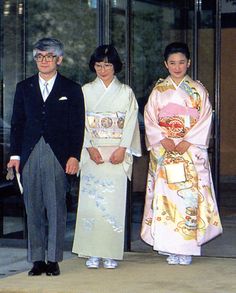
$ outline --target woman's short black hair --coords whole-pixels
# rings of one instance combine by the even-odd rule
[[[110,45],[102,45],[96,48],[94,52],[91,56],[89,64],[89,67],[92,72],[95,72],[95,70],[94,66],[96,62],[107,62],[113,64],[115,73],[116,73],[120,72],[122,68],[122,64],[121,60],[117,51],[113,45],[109,44]]]
[[[184,54],[189,61],[190,57],[190,54],[188,46],[186,43],[178,42],[173,42],[166,46],[164,53],[164,58],[166,62],[168,58],[171,54],[180,53]]]

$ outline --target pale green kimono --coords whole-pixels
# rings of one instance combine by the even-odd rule
[[[123,259],[125,217],[126,203],[127,177],[131,179],[133,156],[141,156],[140,137],[137,118],[138,114],[138,105],[132,90],[128,85],[121,84],[115,76],[112,82],[107,89],[101,80],[97,77],[94,81],[83,86],[83,91],[85,100],[86,114],[86,126],[84,146],[80,164],[81,168],[79,198],[75,234],[72,252],[76,253],[81,257],[95,256],[103,258]],[[109,162],[109,158],[113,151],[119,146],[126,147],[126,155],[123,164],[114,165]],[[86,148],[93,146],[98,148],[105,162],[99,165],[95,164],[90,158]]]

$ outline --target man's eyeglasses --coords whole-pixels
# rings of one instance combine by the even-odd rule
[[[39,54],[35,55],[34,59],[38,62],[43,62],[44,59],[46,62],[51,62],[55,59],[54,58],[58,57],[55,55],[50,55],[52,54],[44,55]]]
[[[113,66],[113,64],[111,63],[107,63],[103,64],[95,63],[95,69],[99,71],[103,69],[106,70],[110,70]]]

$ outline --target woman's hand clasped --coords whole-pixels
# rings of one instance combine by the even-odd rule
[[[188,149],[191,145],[190,143],[184,140],[179,143],[180,144],[175,145],[175,144],[173,140],[168,138],[164,138],[161,142],[162,146],[164,147],[166,151],[171,152],[176,152],[180,154],[184,154]]]
[[[119,147],[113,152],[109,160],[110,163],[113,164],[119,164],[123,162],[124,160],[126,149],[125,147]],[[91,147],[87,148],[87,149],[90,156],[90,159],[94,161],[97,164],[103,164],[104,162],[104,161],[98,149],[94,147]]]
[[[175,150],[175,144],[173,140],[168,138],[163,138],[165,139],[161,140],[161,143],[165,150],[169,152],[174,152]]]
[[[89,152],[90,159],[94,161],[97,165],[99,164],[103,164],[104,162],[104,161],[98,149],[94,147],[89,147],[88,149],[87,147],[88,154]]]
[[[175,151],[179,153],[180,154],[184,154],[188,149],[191,145],[189,142],[182,140],[184,141],[182,141],[175,147]]]
[[[116,149],[112,154],[109,161],[111,162],[109,163],[115,164],[119,164],[123,162],[125,157],[126,148],[124,147],[120,147]]]

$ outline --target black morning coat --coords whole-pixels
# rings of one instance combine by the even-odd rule
[[[64,170],[67,160],[71,157],[76,157],[79,161],[83,143],[85,122],[84,103],[83,94],[80,85],[58,73],[53,88],[45,102],[43,100],[39,85],[39,78],[37,74],[18,83],[16,87],[11,125],[11,131],[10,140],[11,144],[10,151],[10,155],[19,155],[21,160],[20,167],[21,172],[32,150],[42,136],[47,144],[49,144],[54,153]]]

